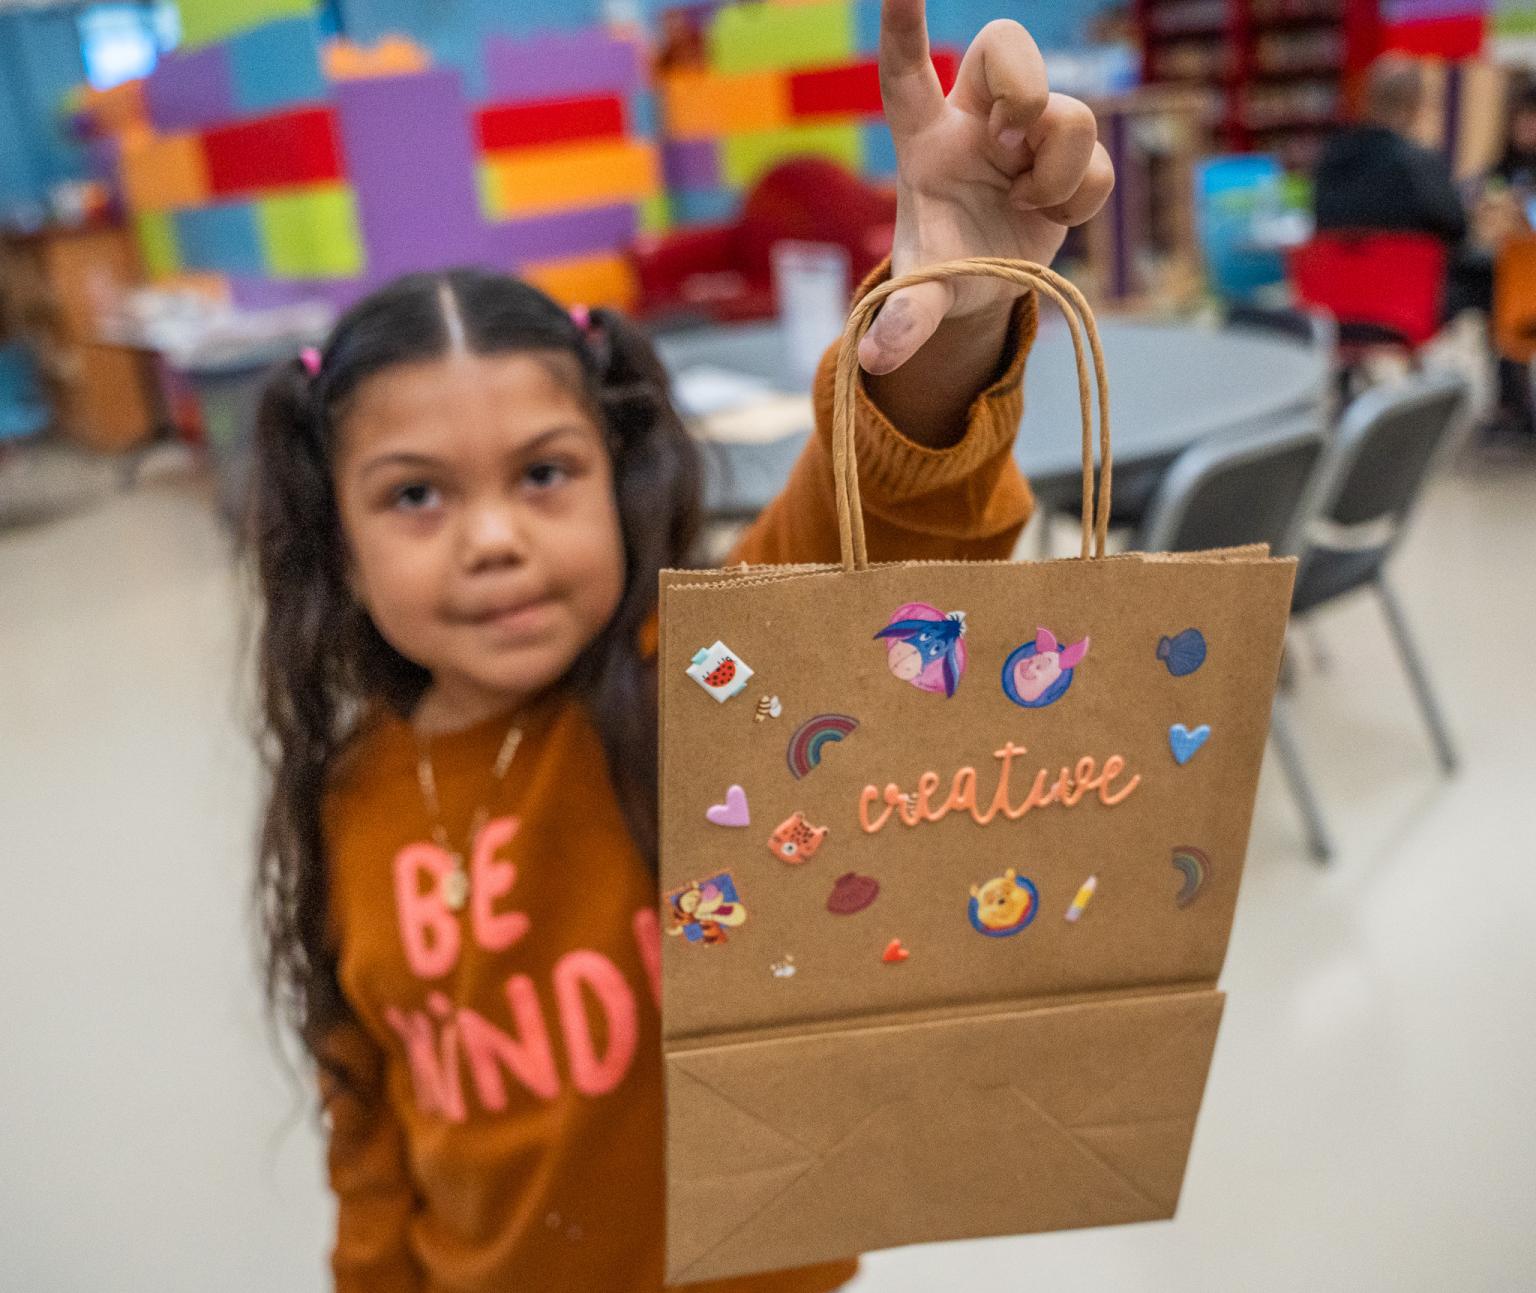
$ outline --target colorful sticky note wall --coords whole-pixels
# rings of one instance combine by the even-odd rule
[[[825,0],[819,3],[743,3],[717,6],[713,12],[689,5],[688,13],[701,23],[706,65],[678,67],[661,75],[659,90],[665,174],[677,223],[715,222],[734,213],[744,194],[768,169],[793,156],[818,155],[871,178],[895,174],[895,149],[883,117],[877,56],[880,6],[877,0]],[[934,64],[946,92],[959,69],[955,51],[940,47],[933,51]]]
[[[233,275],[240,299],[286,300],[305,290],[343,302],[405,271],[466,263],[492,263],[521,273],[570,299],[624,302],[635,292],[624,249],[639,233],[729,216],[763,173],[786,158],[810,153],[874,177],[894,173],[895,152],[882,117],[876,52],[879,0],[805,0],[690,6],[706,22],[706,65],[672,71],[651,84],[650,54],[634,35],[592,24],[597,1],[530,0],[530,6],[463,5],[449,11],[426,0],[385,0],[402,21],[385,25],[376,1],[342,0],[349,33],[373,45],[322,41],[314,0],[181,0],[187,40],[140,88],[148,128],[121,133],[116,165],[146,264],[155,273],[205,271]],[[938,47],[934,60],[946,89],[956,73],[956,54]]]

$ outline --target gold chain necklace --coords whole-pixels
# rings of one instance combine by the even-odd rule
[[[441,890],[445,906],[458,913],[468,904],[471,882],[464,850],[454,850],[443,822],[434,769],[427,741],[418,734],[418,780],[432,826],[432,839],[452,860],[452,868],[442,877]],[[493,790],[502,783],[518,750],[523,733],[515,722],[508,730],[492,767]],[[468,849],[472,850],[477,837],[489,818],[489,808],[481,806],[475,810],[468,832]]]

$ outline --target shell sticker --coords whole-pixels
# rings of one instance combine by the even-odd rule
[[[768,843],[769,850],[783,862],[793,865],[799,865],[809,861],[819,849],[829,832],[829,828],[810,826],[803,813],[797,812],[777,826]]]
[[[971,887],[968,911],[970,922],[978,932],[993,938],[1008,937],[1019,933],[1033,921],[1038,911],[1039,895],[1034,883],[1009,867],[1002,876]]]
[[[1088,653],[1090,639],[1086,637],[1064,647],[1049,629],[1038,628],[1036,639],[1018,646],[1007,658],[1002,669],[1001,683],[1004,693],[1012,702],[1024,708],[1039,709],[1053,704],[1064,696],[1072,683],[1076,667]]]
[[[883,641],[887,654],[887,665],[893,676],[920,690],[952,698],[966,669],[968,655],[965,641],[966,615],[963,611],[944,612],[927,603],[907,603],[898,608],[886,626],[873,636]]]
[[[719,702],[724,703],[744,690],[754,671],[742,661],[721,640],[696,652],[685,672]]]
[[[728,930],[738,928],[747,920],[747,912],[740,900],[731,873],[723,872],[702,881],[696,881],[666,895],[670,921],[666,932],[671,936],[680,936],[689,943],[707,946],[726,943]]]
[[[1197,671],[1205,661],[1207,653],[1207,645],[1202,633],[1197,629],[1189,628],[1173,636],[1165,636],[1160,639],[1156,651],[1156,658],[1165,665],[1169,673],[1175,677],[1184,677]]]

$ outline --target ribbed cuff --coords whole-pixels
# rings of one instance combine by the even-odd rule
[[[1038,326],[1038,295],[1031,290],[1013,305],[1003,347],[1009,361],[995,380],[977,395],[968,409],[964,434],[954,445],[938,449],[919,444],[902,433],[876,404],[867,389],[864,370],[857,370],[855,438],[862,488],[880,499],[913,499],[944,489],[971,475],[982,464],[1012,445],[1018,430],[1019,408],[998,409],[999,402],[1017,405],[1023,372]],[[829,437],[835,389],[836,343],[824,354],[816,379],[815,399],[819,410],[818,424]],[[892,276],[889,256],[872,270],[851,297],[854,305]],[[866,505],[878,510],[878,498],[866,497]]]

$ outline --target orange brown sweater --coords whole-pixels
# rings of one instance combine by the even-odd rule
[[[332,1265],[337,1293],[504,1293],[512,1289],[653,1293],[663,1281],[663,1102],[660,1059],[658,898],[653,877],[626,831],[598,737],[578,704],[554,693],[518,715],[525,735],[472,852],[472,903],[456,916],[441,905],[433,882],[442,863],[417,783],[415,739],[404,720],[378,715],[360,728],[332,777],[326,823],[331,882],[330,922],[339,947],[341,984],[357,1019],[331,1035],[327,1048],[355,1077],[347,1088],[322,1080],[329,1127],[328,1174],[339,1205]],[[1036,323],[1034,298],[1016,307],[1003,373],[973,402],[963,438],[949,450],[928,450],[902,437],[860,388],[857,438],[871,558],[985,559],[1007,557],[1032,503],[1010,454],[1022,408],[1021,375]],[[838,546],[829,445],[833,383],[830,351],[815,380],[816,431],[783,493],[743,537],[732,559],[776,563],[837,560]],[[444,823],[468,823],[485,799],[509,720],[503,717],[433,741],[433,761]],[[717,1293],[820,1293],[847,1282],[854,1262],[693,1287]],[[859,289],[860,296],[889,274],[881,265]]]

